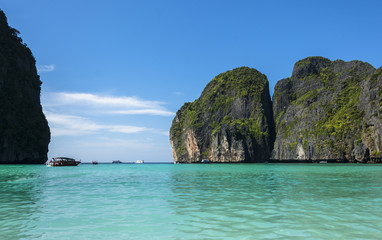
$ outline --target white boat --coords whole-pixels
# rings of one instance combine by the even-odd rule
[[[328,162],[325,160],[318,162],[321,163],[323,164]]]
[[[207,159],[203,159],[202,158],[201,163],[209,163],[209,160]]]
[[[135,163],[142,164],[144,163],[144,160],[136,160]]]

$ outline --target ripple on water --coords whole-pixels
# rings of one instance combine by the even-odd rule
[[[382,166],[348,165],[295,165],[291,164],[207,165],[110,165],[97,165],[99,166],[84,165],[73,168],[48,168],[41,166],[0,166],[0,239],[253,239],[377,239],[382,233],[382,211],[379,207],[382,202],[382,187],[380,181],[382,174]]]

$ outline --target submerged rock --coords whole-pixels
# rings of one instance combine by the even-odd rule
[[[340,60],[334,61],[321,57],[309,57],[296,63],[291,77],[281,80],[276,84],[273,99],[273,105],[276,127],[276,138],[272,158],[278,160],[289,160],[293,159],[304,160],[337,159],[343,161],[367,161],[371,158],[381,157],[382,144],[381,140],[382,128],[382,68],[377,70],[368,63],[357,61],[345,62]]]
[[[44,163],[47,159],[48,146],[50,139],[50,131],[40,103],[40,88],[41,82],[37,73],[35,65],[35,60],[30,50],[22,41],[17,30],[8,26],[7,19],[4,13],[0,9],[0,163],[16,164],[19,163]]]
[[[185,103],[177,113],[173,121],[170,131],[170,139],[174,161],[184,163],[201,162],[202,159],[207,159],[211,162],[263,162],[268,160],[273,147],[274,135],[274,124],[271,99],[267,77],[254,69],[242,67],[221,74],[215,77],[206,87],[199,98],[192,103]]]

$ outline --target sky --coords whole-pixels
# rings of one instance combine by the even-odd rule
[[[382,1],[377,0],[351,1],[328,0],[314,1],[248,1],[234,0],[230,1],[188,0],[177,1],[83,0],[0,0],[0,8],[5,12],[10,26],[20,31],[20,36],[31,50],[36,60],[36,66],[42,82],[41,100],[52,134],[48,157],[62,156],[73,157],[84,162],[109,162],[115,160],[130,162],[141,160],[148,162],[172,162],[172,154],[169,139],[169,130],[176,111],[186,102],[191,102],[198,98],[209,81],[218,74],[242,66],[254,67],[268,77],[271,95],[277,81],[290,76],[295,62],[309,56],[322,56],[332,60],[341,59],[346,61],[359,60],[367,62],[378,68],[382,66],[382,13]]]

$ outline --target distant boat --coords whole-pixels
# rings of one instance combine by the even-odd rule
[[[328,162],[325,160],[318,162],[322,164],[324,164]]]
[[[205,159],[201,160],[201,163],[209,163],[209,160],[208,159]]]
[[[117,160],[111,162],[116,164],[123,163],[121,161]]]
[[[82,162],[80,161],[76,161],[76,160],[72,158],[62,157],[55,157],[57,158],[53,158],[48,162],[46,164],[47,167],[51,167],[66,166],[76,166]]]
[[[97,165],[99,163],[96,161],[92,161],[93,166],[94,165]]]
[[[136,160],[135,163],[142,164],[144,163],[144,160]]]

